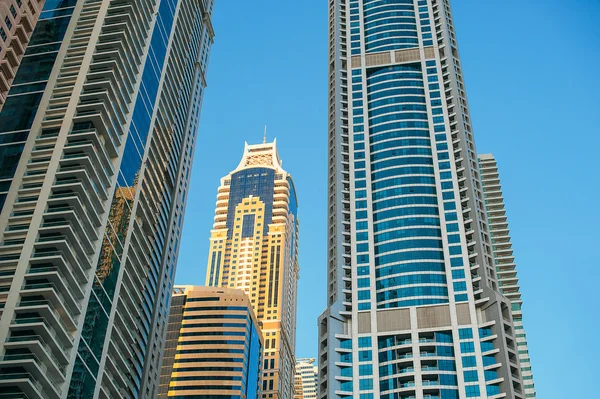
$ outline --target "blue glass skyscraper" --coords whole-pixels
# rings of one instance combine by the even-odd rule
[[[329,7],[329,167],[328,308],[319,319],[319,389],[321,398],[400,399],[525,398],[509,301],[499,291],[461,67],[449,2],[445,0],[330,0]]]
[[[214,36],[210,21],[214,1],[185,2],[177,0],[46,0],[0,114],[0,370],[0,392],[17,397],[44,398],[155,398],[183,218],[210,47]]]

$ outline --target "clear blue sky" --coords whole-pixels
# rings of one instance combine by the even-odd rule
[[[600,259],[595,253],[600,249],[599,218],[600,172],[598,150],[600,146],[600,26],[600,0],[507,0],[503,1],[453,0],[452,4],[478,152],[492,152],[498,159],[524,300],[524,323],[528,336],[534,376],[540,399],[558,399],[594,396],[599,345],[594,343],[600,327]],[[213,22],[216,32],[208,76],[176,280],[177,284],[204,284],[209,232],[212,226],[218,180],[238,164],[245,141],[256,143],[262,141],[263,125],[267,124],[269,140],[276,136],[284,166],[293,176],[298,190],[301,225],[300,251],[301,273],[298,304],[297,355],[301,357],[315,356],[317,345],[316,319],[325,307],[326,268],[327,0],[268,0],[259,1],[217,0]]]

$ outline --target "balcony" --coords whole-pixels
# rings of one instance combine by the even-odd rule
[[[43,385],[35,379],[35,378],[31,373],[25,372],[15,372],[13,373],[4,373],[0,374],[0,399],[24,399],[39,398],[46,399],[49,397],[42,393],[44,389]],[[21,392],[9,393],[9,388],[11,391],[17,387]]]
[[[52,260],[57,260],[56,257],[61,257],[64,259],[58,259],[59,262],[65,263],[70,267],[78,278],[83,281],[87,281],[88,277],[88,271],[91,267],[90,259],[78,257],[73,251],[70,241],[61,236],[56,239],[51,241],[36,242],[34,245],[35,252],[33,253],[32,258],[38,260],[51,260],[47,258],[52,258]]]
[[[79,240],[79,235],[76,235],[68,222],[63,220],[64,221],[53,221],[43,222],[40,226],[40,235],[35,242],[36,249],[47,248],[48,245],[58,245],[63,243],[67,243],[74,257],[79,260],[89,264],[89,259],[87,254],[92,252],[93,249],[86,236],[83,242]],[[83,243],[87,243],[87,248],[84,247]]]
[[[22,289],[21,292],[22,301],[26,301],[30,296],[37,297],[41,295],[45,298],[45,300],[50,302],[55,309],[61,309],[63,314],[68,315],[68,319],[72,322],[74,328],[81,311],[79,304],[67,289],[63,282],[61,282],[57,285],[51,282],[43,282],[39,283],[26,283]]]
[[[68,179],[57,180],[53,186],[53,192],[63,190],[70,190],[79,194],[79,197],[84,199],[85,206],[91,211],[94,211],[100,214],[104,211],[102,200],[89,180],[80,178],[66,178]]]
[[[45,251],[43,252],[35,253],[30,260],[30,269],[28,273],[44,273],[55,268],[71,283],[75,285],[85,284],[89,278],[87,274],[81,267],[72,267],[71,265],[62,252],[58,251]]]
[[[58,266],[47,266],[43,265],[42,267],[32,265],[25,275],[25,279],[29,281],[36,279],[44,279],[54,284],[59,286],[75,298],[82,299],[84,295],[79,282],[72,273],[70,269],[61,270]]]
[[[53,205],[49,206],[44,214],[44,220],[55,218],[56,219],[62,219],[72,226],[79,235],[83,236],[85,242],[91,244],[89,236],[93,237],[97,234],[91,219],[87,215],[82,213],[82,207],[69,205],[67,202],[61,205]]]
[[[65,151],[68,151],[63,159],[61,163],[61,167],[67,167],[74,162],[79,161],[94,171],[93,176],[96,180],[97,184],[103,186],[110,186],[110,177],[113,173],[113,168],[109,156],[104,149],[104,147],[96,135],[95,130],[68,135],[69,140],[65,146]],[[80,157],[70,156],[79,153]]]
[[[25,373],[6,374],[4,373],[0,375],[0,386],[9,384],[14,385],[16,382],[22,391],[36,392],[38,396],[31,396],[37,398],[60,399],[61,393],[57,387],[61,385],[61,381],[64,381],[64,377],[59,374],[53,372],[53,367],[49,367],[45,364],[33,353],[25,354],[5,355],[0,358],[0,367],[7,368],[21,368],[25,369]]]
[[[65,311],[59,312],[51,301],[47,300],[40,300],[23,298],[19,303],[15,309],[16,314],[29,313],[33,313],[35,312],[47,322],[53,329],[62,334],[62,338],[59,334],[56,334],[63,339],[65,335],[67,336],[69,341],[73,341],[71,331],[76,329],[76,326],[72,318]],[[13,322],[19,324],[25,323],[21,321],[27,319],[29,323],[34,321],[26,318],[18,318]],[[35,320],[39,321],[35,316]]]
[[[42,360],[44,364],[48,367],[50,373],[59,380],[64,380],[67,366],[69,359],[59,347],[57,351],[56,344],[54,351],[44,340],[41,336],[37,335],[26,335],[28,336],[10,335],[7,339],[4,345],[7,351],[10,349],[25,349],[34,354],[37,358]]]

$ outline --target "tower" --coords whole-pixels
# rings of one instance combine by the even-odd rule
[[[292,177],[282,168],[275,142],[252,145],[246,144],[241,161],[237,168],[221,179],[221,184],[218,190],[214,226],[211,232],[206,285],[243,289],[249,297],[263,334],[264,346],[262,384],[262,398],[293,399],[297,287],[299,275],[298,256],[298,241],[299,227],[297,213],[297,199]]]
[[[321,398],[397,399],[402,398],[525,398],[509,301],[499,290],[464,84],[449,0],[330,0],[329,5],[329,173],[328,286],[326,310],[319,319],[319,389]]]
[[[511,302],[511,311],[514,325],[518,356],[524,383],[525,396],[533,399],[536,395],[525,329],[524,330],[522,309],[523,301],[521,295],[519,282],[508,221],[497,162],[492,154],[479,154],[478,159],[482,185],[486,207],[495,266],[500,290]]]
[[[52,399],[67,398],[155,398],[179,242],[203,92],[206,85],[206,67],[213,34],[210,21],[213,1],[47,0],[42,9],[0,113],[0,315],[0,391],[20,397]]]

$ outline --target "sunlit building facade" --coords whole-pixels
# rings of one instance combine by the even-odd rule
[[[293,399],[294,386],[295,346],[297,287],[299,275],[298,254],[298,241],[299,227],[297,213],[297,198],[292,178],[282,167],[275,142],[255,145],[246,144],[241,162],[236,169],[221,179],[221,184],[218,190],[214,226],[211,232],[206,285],[242,289],[249,297],[263,334],[264,348],[261,392],[263,398]]]
[[[170,311],[167,335],[163,357],[158,399],[171,397],[184,398],[204,398],[257,399],[260,394],[260,372],[262,356],[262,335],[248,297],[244,291],[229,288],[213,287],[175,286]]]
[[[46,0],[0,112],[0,376],[0,392],[7,397],[55,399],[76,398],[152,398],[156,397],[183,217],[203,93],[206,85],[205,72],[213,36],[211,24],[213,1]]]
[[[535,398],[536,394],[526,334],[523,324],[523,315],[522,311],[523,301],[521,295],[519,282],[508,221],[497,162],[492,154],[482,154],[478,156],[479,166],[489,226],[492,247],[500,291],[511,301],[511,312],[514,323],[517,351],[520,363],[526,398]]]
[[[319,317],[319,398],[402,399],[525,398],[510,300],[501,293],[496,270],[452,15],[449,0],[330,0],[329,5],[329,93],[328,268],[327,310]]]
[[[312,358],[298,358],[296,361],[295,391],[294,399],[315,399],[318,397],[317,392],[317,385],[318,367],[314,364],[316,359]]]

